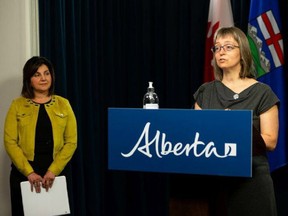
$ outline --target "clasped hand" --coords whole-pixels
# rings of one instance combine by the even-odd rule
[[[44,188],[45,188],[46,192],[52,187],[55,177],[55,176],[51,171],[47,171],[44,177],[43,178],[39,175],[34,172],[28,175],[28,179],[30,183],[31,187],[31,189],[32,193],[35,188],[36,193],[40,193],[41,191],[41,187]]]

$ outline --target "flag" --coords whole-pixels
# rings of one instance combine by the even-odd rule
[[[213,55],[211,51],[211,49],[213,45],[213,38],[214,34],[220,26],[221,27],[229,27],[234,25],[232,12],[230,0],[210,0],[209,14],[208,18],[207,33],[205,49],[205,55],[204,76],[204,82],[206,82],[214,80],[214,76],[212,64]]]
[[[280,100],[279,119],[279,134],[277,146],[275,150],[268,154],[271,172],[272,171],[287,164],[287,144],[285,129],[286,131],[285,113],[286,109],[285,86],[284,60],[283,41],[281,33],[281,25],[278,1],[272,0],[251,0],[250,9],[248,29],[248,35],[247,35],[250,45],[254,61],[255,68],[257,72],[257,79],[262,82],[268,84],[276,94]]]

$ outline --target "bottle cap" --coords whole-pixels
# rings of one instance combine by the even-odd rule
[[[149,81],[149,87],[147,88],[153,88],[153,82]]]

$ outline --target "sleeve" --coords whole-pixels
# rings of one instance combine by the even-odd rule
[[[17,110],[17,102],[13,101],[7,113],[4,126],[4,144],[6,151],[14,165],[16,166],[18,170],[26,176],[34,171],[33,170],[33,169],[29,163],[22,150],[18,143],[19,138],[18,135],[18,131]]]
[[[61,149],[56,155],[53,162],[48,169],[56,175],[59,175],[71,159],[77,147],[77,125],[76,118],[74,114],[73,110],[68,100],[64,100],[67,111],[67,123],[65,127],[64,132],[62,137],[64,141],[64,145]]]
[[[261,100],[259,104],[258,111],[259,115],[265,112],[271,108],[271,107],[275,105],[280,106],[280,101],[276,94],[273,91],[270,86],[267,85],[262,83],[263,91],[262,89],[263,94],[261,98]]]
[[[208,83],[203,83],[205,84],[202,84],[194,94],[193,96],[195,101],[201,108],[203,103],[203,98],[204,92],[206,88]]]

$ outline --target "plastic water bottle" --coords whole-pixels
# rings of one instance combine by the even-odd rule
[[[153,82],[149,82],[149,85],[147,89],[147,93],[144,95],[143,100],[143,108],[146,109],[158,109],[159,107],[159,99],[156,93],[155,94],[155,90],[153,86]]]

